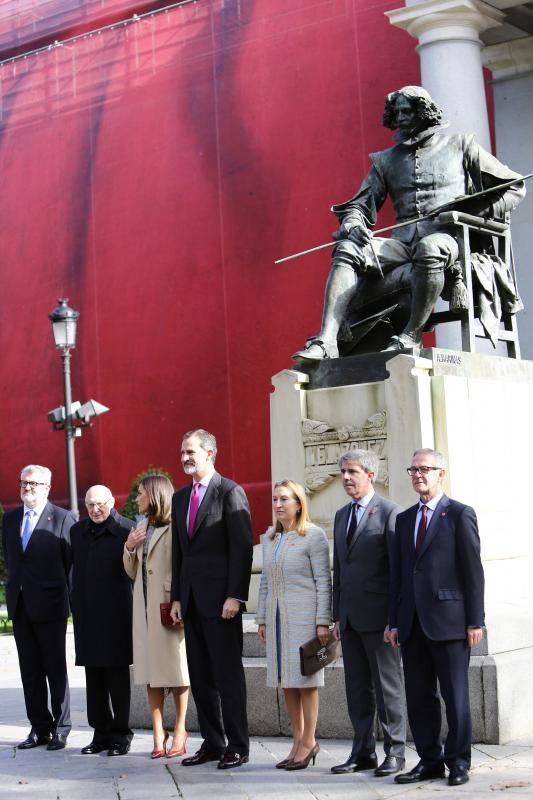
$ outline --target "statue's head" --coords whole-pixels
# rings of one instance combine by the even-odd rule
[[[399,130],[408,136],[439,124],[442,119],[442,111],[432,99],[426,90],[418,86],[406,86],[386,96],[383,118],[383,126],[395,130]]]

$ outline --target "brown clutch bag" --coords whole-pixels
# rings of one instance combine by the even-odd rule
[[[161,624],[164,626],[173,627],[174,623],[171,617],[170,612],[172,606],[172,602],[165,602],[160,604],[160,612]]]
[[[341,654],[341,643],[333,637],[333,632],[331,632],[328,641],[325,645],[321,645],[319,639],[315,637],[299,647],[301,675],[305,676],[310,676],[339,658]]]

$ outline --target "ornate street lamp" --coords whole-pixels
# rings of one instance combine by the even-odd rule
[[[76,339],[77,323],[80,313],[68,306],[68,298],[58,299],[59,304],[49,316],[52,323],[55,345],[60,349],[63,366],[64,394],[64,427],[66,439],[66,453],[70,508],[75,515],[79,516],[77,497],[77,490],[75,460],[74,439],[77,434],[72,418],[72,401],[70,363],[70,350],[75,347]]]

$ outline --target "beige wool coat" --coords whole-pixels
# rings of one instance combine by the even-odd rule
[[[274,687],[280,685],[286,688],[304,688],[324,685],[324,671],[320,670],[312,676],[302,676],[300,669],[299,646],[316,636],[316,625],[331,625],[331,578],[328,540],[323,530],[311,524],[304,537],[293,531],[284,535],[277,561],[275,555],[281,534],[277,533],[271,540],[269,531],[262,536],[263,565],[259,593],[256,623],[266,625],[267,685]],[[281,678],[278,682],[278,659],[276,633],[276,608],[280,612],[281,644]]]
[[[145,610],[142,574],[143,544],[139,544],[134,553],[129,553],[125,546],[123,556],[124,567],[128,575],[134,582],[133,613],[133,649],[134,683],[138,685],[148,685],[152,687],[165,687],[188,686],[189,682],[183,626],[165,627],[160,624],[160,602],[170,602],[171,576],[171,551],[172,545],[170,525],[156,528],[150,540],[146,564],[147,572],[147,605]]]

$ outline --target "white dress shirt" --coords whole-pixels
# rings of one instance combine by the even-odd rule
[[[29,508],[24,505],[23,508],[23,515],[21,523],[20,532],[21,539],[26,523],[26,516],[29,511],[29,520],[31,532],[32,534],[40,517],[41,516],[48,501],[47,501],[38,506],[32,509]]]

